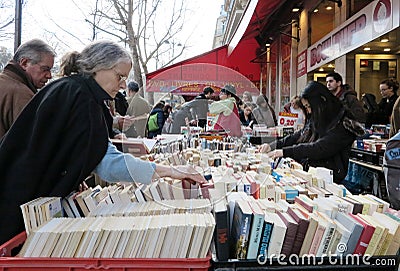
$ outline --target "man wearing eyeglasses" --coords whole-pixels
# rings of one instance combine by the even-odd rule
[[[19,46],[13,57],[6,66],[0,76],[0,140],[9,129],[24,107],[31,99],[38,90],[45,86],[45,85],[52,76],[51,70],[54,64],[55,52],[48,44],[38,39],[33,39]]]

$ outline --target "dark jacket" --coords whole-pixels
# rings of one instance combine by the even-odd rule
[[[186,106],[185,106],[180,109],[172,113],[172,127],[170,132],[173,134],[180,134],[181,132],[181,127],[184,126],[186,127],[186,118],[188,118],[189,122],[191,119],[190,108]]]
[[[391,117],[394,105],[398,97],[398,96],[396,93],[389,98],[382,98],[378,105],[379,109],[379,123],[377,124],[389,124],[390,122],[390,117]]]
[[[282,148],[284,157],[290,157],[302,163],[306,171],[308,166],[319,167],[324,167],[333,170],[334,181],[339,183],[344,179],[347,174],[350,148],[357,136],[361,136],[365,133],[361,125],[361,124],[345,116],[344,111],[341,111],[337,118],[333,120],[325,131],[319,133],[319,137],[312,142],[302,143],[297,143],[302,134],[309,129],[309,123],[301,130],[278,141],[277,144],[277,148]]]
[[[150,132],[148,129],[147,125],[146,128],[147,132],[147,137],[149,138],[153,138],[156,136],[161,134],[162,133],[162,129],[164,125],[166,118],[164,117],[164,113],[162,109],[160,108],[155,108],[150,112],[150,116],[156,114],[157,114],[157,122],[159,129],[155,131]]]
[[[191,101],[186,103],[185,106],[189,107],[191,110],[192,115],[192,119],[206,120],[207,119],[208,107],[208,100],[206,96],[202,93],[203,94],[199,94],[196,98]]]
[[[0,178],[2,185],[0,192],[0,243],[3,243],[24,230],[24,228],[20,205],[41,196],[65,196],[72,191],[78,188],[79,184],[89,175],[98,164],[106,153],[108,141],[108,134],[102,107],[104,100],[111,98],[97,83],[92,77],[85,77],[76,75],[59,79],[49,84],[34,96],[21,113],[9,131],[0,143]]]
[[[364,104],[357,97],[357,93],[347,84],[346,84],[342,86],[342,91],[340,92],[336,95],[342,102],[344,106],[344,107],[353,115],[348,117],[350,117],[361,123],[365,123],[366,121],[366,113],[364,109]]]
[[[123,93],[119,92],[118,92],[115,97],[114,99],[115,103],[115,111],[121,115],[121,116],[125,116],[127,112],[128,107],[129,105],[125,95]]]
[[[252,114],[253,113],[250,113],[249,118],[247,121],[245,118],[244,111],[240,111],[242,112],[239,112],[239,118],[241,122],[241,124],[245,126],[249,126],[250,122],[253,121],[254,123],[254,118]]]

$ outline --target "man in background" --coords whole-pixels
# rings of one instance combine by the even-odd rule
[[[355,120],[365,125],[366,119],[366,115],[364,109],[363,103],[357,98],[357,93],[347,84],[343,84],[343,80],[341,75],[336,72],[331,72],[326,75],[326,84],[327,88],[331,91],[331,93],[341,100],[346,109],[351,112]]]
[[[54,64],[54,59],[56,55],[55,51],[47,44],[41,40],[37,39],[33,39],[24,43],[17,48],[12,60],[10,60],[0,75],[0,139],[4,136],[27,103],[29,102],[36,92],[44,86],[52,76],[51,70]]]
[[[126,114],[135,118],[133,125],[124,133],[129,137],[134,137],[136,136],[145,137],[145,133],[148,114],[152,109],[148,101],[143,98],[139,93],[139,86],[136,82],[132,82],[128,83],[128,96],[127,100],[129,105]]]
[[[199,122],[197,123],[199,127],[205,128],[207,121],[208,106],[208,102],[214,92],[214,90],[210,87],[205,87],[202,93],[195,97],[195,99],[189,102],[184,105],[190,108],[192,117],[192,120],[196,120]]]

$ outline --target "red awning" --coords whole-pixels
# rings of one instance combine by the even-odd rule
[[[163,92],[167,93],[171,92],[179,94],[190,95],[196,95],[200,93],[205,86],[211,86],[217,91],[226,84],[231,84],[236,87],[238,96],[246,90],[256,94],[259,92],[258,88],[260,77],[260,68],[259,64],[250,62],[251,59],[255,58],[256,52],[257,44],[246,43],[241,46],[232,54],[228,58],[227,53],[227,45],[215,49],[206,53],[183,61],[153,72],[146,75],[146,92]]]
[[[205,53],[158,70],[150,73],[146,74],[146,92],[170,92],[188,95],[197,95],[206,86],[211,86],[218,90],[226,84],[232,84],[236,87],[238,96],[247,90],[256,94],[259,93],[260,77],[260,64],[251,62],[256,57],[260,46],[255,39],[261,28],[260,24],[265,16],[267,16],[276,9],[281,2],[280,0],[258,1],[254,9],[255,0],[251,0],[253,7],[249,4],[241,22],[232,40],[238,36],[235,36],[241,28],[246,27],[246,30],[241,32],[238,43],[228,52],[229,45],[222,46]],[[246,12],[251,12],[251,19],[246,21],[243,18],[250,17]]]
[[[246,10],[236,30],[229,43],[228,48],[228,55],[235,51],[237,47],[240,47],[240,45],[247,41],[256,42],[255,38],[257,37],[268,22],[268,17],[274,13],[285,1],[279,0],[270,0],[266,1],[258,0],[250,0],[246,8]]]

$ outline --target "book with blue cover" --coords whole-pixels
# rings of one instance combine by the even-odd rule
[[[236,259],[246,259],[248,250],[249,241],[252,218],[253,214],[251,209],[246,200],[240,199],[236,201],[234,211],[231,234],[231,258]]]

